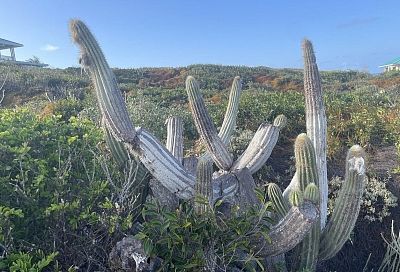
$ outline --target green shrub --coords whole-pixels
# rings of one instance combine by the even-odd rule
[[[233,216],[228,219],[217,212],[215,217],[214,211],[200,215],[195,213],[191,203],[186,202],[181,204],[177,210],[169,211],[155,204],[148,203],[142,211],[144,220],[143,227],[136,237],[143,242],[146,253],[152,256],[157,256],[163,259],[163,271],[199,271],[206,267],[206,258],[213,258],[220,268],[225,271],[229,271],[229,267],[234,263],[250,269],[263,268],[262,260],[252,248],[250,237],[256,235],[263,235],[268,241],[268,228],[265,226],[272,222],[268,215],[272,210],[271,202],[263,203],[263,209],[253,209],[246,212],[240,211],[234,206],[231,211]],[[217,202],[217,207],[222,202]]]
[[[0,253],[4,256],[18,252],[27,253],[41,249],[46,254],[59,253],[57,260],[65,271],[69,266],[76,266],[80,269],[102,269],[106,268],[107,252],[122,232],[130,228],[137,212],[119,201],[124,177],[103,150],[102,131],[90,121],[72,116],[67,120],[61,115],[53,115],[40,118],[27,109],[0,110],[0,224]],[[133,195],[130,203],[135,199]]]

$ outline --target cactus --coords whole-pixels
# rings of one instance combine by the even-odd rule
[[[287,213],[289,211],[290,207],[287,202],[283,197],[282,192],[278,185],[273,183],[269,183],[267,193],[269,198],[274,206],[274,209],[277,214],[278,218],[278,219],[282,219]]]
[[[299,190],[293,190],[289,198],[289,203],[290,201],[291,206],[295,207],[299,207],[303,202],[303,193]]]
[[[110,149],[119,156],[118,162],[123,163],[128,155],[136,159],[140,167],[144,166],[154,178],[172,194],[181,199],[191,199],[196,195],[202,195],[212,204],[218,199],[223,199],[240,207],[259,206],[253,190],[255,185],[252,175],[264,165],[277,141],[281,130],[287,122],[286,117],[278,115],[273,124],[264,123],[260,126],[247,148],[235,162],[227,148],[235,124],[241,87],[240,78],[236,77],[233,82],[229,103],[221,130],[217,132],[204,104],[198,84],[194,78],[189,76],[186,81],[186,87],[193,119],[207,152],[198,164],[197,173],[192,172],[196,165],[196,160],[185,158],[182,161],[181,136],[178,126],[171,118],[166,149],[156,138],[143,128],[136,128],[130,119],[114,76],[97,42],[85,24],[78,20],[71,20],[70,27],[72,39],[81,48],[81,64],[88,72],[94,84],[97,98],[109,140]],[[314,270],[317,258],[324,260],[336,254],[348,237],[358,213],[365,169],[362,149],[356,146],[349,150],[346,183],[339,194],[333,216],[320,237],[320,228],[325,225],[327,192],[326,167],[326,120],[322,100],[320,79],[311,43],[305,40],[303,47],[305,62],[305,74],[304,78],[306,101],[307,131],[311,140],[305,134],[299,135],[295,145],[296,159],[296,173],[290,185],[283,194],[275,187],[271,185],[269,193],[274,199],[280,221],[270,229],[269,240],[258,236],[250,237],[253,241],[254,247],[263,257],[276,256],[289,251],[297,245],[301,252],[300,267]],[[221,170],[212,174],[212,161]],[[292,206],[284,199],[283,195],[290,195]],[[197,206],[198,213],[205,211],[204,207]]]
[[[213,169],[211,161],[202,159],[198,162],[197,169],[196,181],[195,190],[196,197],[199,198],[194,202],[195,211],[199,214],[210,212],[210,202],[212,198],[212,183],[211,185]],[[205,201],[207,203],[202,203]]]
[[[365,155],[363,150],[360,146],[356,145],[349,150],[346,160],[346,177],[341,189],[335,202],[335,208],[333,213],[325,228],[321,232],[319,223],[314,224],[311,230],[296,248],[297,255],[299,256],[299,260],[293,261],[294,265],[293,270],[299,270],[306,269],[314,272],[318,261],[326,260],[334,256],[342,247],[349,237],[358,216],[364,187],[365,171]],[[319,206],[320,198],[319,190],[316,184],[317,178],[317,173],[314,148],[312,143],[306,134],[300,134],[297,138],[295,144],[296,171],[297,187],[293,187],[289,197],[289,201],[292,207],[296,207],[303,201],[310,201]],[[280,190],[272,183],[268,188],[268,194],[274,206],[279,208],[276,211],[280,218],[283,216],[282,207],[286,201],[282,195],[279,195]]]
[[[295,142],[296,173],[299,187],[298,189],[305,194],[308,187],[310,191],[310,184],[318,184],[317,169],[313,144],[306,134],[303,133],[298,136]],[[317,263],[319,246],[320,228],[320,224],[313,224],[311,231],[306,236],[297,249],[300,257],[299,270],[306,269],[314,271]],[[318,197],[318,203],[320,198]],[[309,196],[307,192],[307,197]]]
[[[225,114],[223,122],[220,130],[218,134],[224,144],[227,145],[230,143],[231,137],[233,133],[236,126],[236,122],[239,105],[240,95],[241,95],[242,87],[241,78],[238,76],[236,76],[233,81],[229,97],[228,105]],[[210,154],[208,152],[201,157],[204,159],[213,160]]]
[[[330,220],[322,234],[321,241],[319,258],[322,260],[326,260],[334,256],[341,249],[343,245],[348,239],[357,219],[364,189],[365,177],[365,155],[363,150],[359,145],[354,145],[348,152],[346,160],[346,174],[344,183],[341,188],[335,203],[334,210]]]
[[[233,167],[235,169],[239,169],[248,168],[252,174],[258,171],[265,163],[271,154],[273,148],[276,144],[279,136],[279,131],[286,125],[287,121],[286,117],[280,114],[274,121],[274,126],[266,123],[261,124],[254,136],[250,142],[247,148],[234,164]]]
[[[319,192],[318,188],[315,183],[309,183],[305,189],[304,192],[304,199],[308,200],[318,205],[320,197],[319,196]]]
[[[181,118],[174,116],[168,118],[165,123],[167,126],[167,136],[166,147],[171,153],[178,161],[181,164],[183,164],[183,122]]]
[[[193,118],[197,129],[201,137],[202,141],[205,145],[213,160],[218,167],[223,170],[227,170],[231,167],[233,160],[232,156],[229,152],[226,145],[218,135],[214,125],[205,107],[205,105],[200,93],[199,86],[198,82],[191,76],[188,76],[186,80],[186,88],[188,96],[189,103]]]
[[[326,152],[327,141],[326,137],[327,130],[326,117],[322,94],[321,81],[312,44],[310,41],[305,39],[303,42],[304,68],[304,83],[306,114],[306,122],[307,134],[310,138],[315,148],[318,179],[318,185],[321,197],[320,200],[320,212],[321,228],[324,228],[327,217],[328,185],[327,175]]]

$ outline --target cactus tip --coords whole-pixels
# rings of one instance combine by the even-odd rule
[[[74,42],[79,43],[79,35],[83,27],[86,27],[84,23],[81,20],[77,19],[71,19],[69,23],[69,27],[72,39]]]
[[[306,38],[304,38],[302,42],[303,49],[304,48],[310,48],[310,46],[312,50],[312,45],[311,41]]]
[[[296,206],[296,207],[300,206],[303,202],[304,198],[303,193],[299,190],[295,190],[290,194],[289,199],[289,201],[292,206]]]
[[[357,145],[355,145],[350,148],[348,152],[348,156],[347,160],[349,164],[349,170],[351,171],[355,171],[360,175],[364,175],[366,166],[365,165],[365,153],[361,146]]]
[[[314,204],[318,204],[320,199],[319,192],[319,190],[316,184],[314,183],[309,183],[305,189],[304,194],[304,198],[314,203]]]
[[[195,78],[194,77],[189,75],[188,77],[187,75],[186,82],[187,83],[193,81],[195,81]]]
[[[287,124],[287,120],[286,116],[285,116],[281,114],[282,115],[278,115],[275,119],[274,122],[274,126],[276,126],[281,129],[285,127]]]
[[[349,155],[352,157],[365,157],[365,153],[363,149],[360,145],[353,145],[349,150]]]
[[[295,141],[295,149],[297,149],[307,144],[312,144],[310,139],[309,138],[306,133],[302,133],[298,135]]]

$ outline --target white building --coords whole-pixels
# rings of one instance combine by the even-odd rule
[[[391,61],[384,64],[378,67],[384,68],[384,72],[393,71],[400,71],[400,57],[396,58]]]
[[[0,38],[0,63],[5,62],[19,65],[28,66],[44,67],[48,65],[46,64],[33,62],[25,61],[18,61],[16,60],[15,51],[14,49],[18,47],[23,47],[23,45],[15,42]],[[9,54],[6,54],[8,50]]]

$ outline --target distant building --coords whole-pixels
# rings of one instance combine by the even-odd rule
[[[48,65],[43,63],[38,62],[22,61],[17,61],[16,59],[15,52],[15,48],[19,47],[23,47],[23,45],[15,42],[0,38],[0,62],[4,62],[25,66],[29,66],[44,67]],[[9,55],[4,55],[5,51],[3,50],[9,50]]]
[[[400,57],[396,58],[391,61],[384,64],[378,67],[384,68],[384,72],[393,71],[400,71]]]

